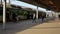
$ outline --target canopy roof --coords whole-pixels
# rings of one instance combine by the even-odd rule
[[[37,5],[41,7],[45,8],[49,10],[51,9],[52,10],[57,10],[58,9],[59,11],[60,7],[60,3],[59,5],[60,1],[60,0],[18,0],[21,1],[26,2],[37,6]]]

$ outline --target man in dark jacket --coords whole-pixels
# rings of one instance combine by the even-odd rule
[[[60,21],[60,15],[58,16],[59,18]]]
[[[14,22],[18,21],[17,20],[17,17],[16,19],[17,15],[16,13],[13,13],[12,16]]]
[[[10,16],[9,12],[6,12],[6,20],[9,21],[10,20]]]
[[[42,22],[43,22],[45,17],[43,13],[42,16]]]

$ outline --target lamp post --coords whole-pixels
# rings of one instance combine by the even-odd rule
[[[3,4],[3,29],[5,29],[6,25],[6,0],[2,0]]]

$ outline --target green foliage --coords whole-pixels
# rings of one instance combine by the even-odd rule
[[[33,11],[29,11],[19,8],[21,9],[19,9],[7,8],[7,11],[11,12],[10,13],[10,15],[14,13],[15,12],[17,12],[19,16],[20,15],[26,16],[28,13],[29,12],[31,14],[36,13]],[[4,14],[3,13],[2,9],[0,9],[0,15]]]
[[[20,9],[19,11],[19,15],[27,16],[26,15],[28,14],[26,10]]]

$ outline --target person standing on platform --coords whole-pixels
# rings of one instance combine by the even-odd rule
[[[10,21],[10,16],[9,12],[6,12],[6,20],[9,21]]]
[[[45,17],[43,13],[42,15],[42,23],[44,21],[44,17]]]
[[[14,22],[18,21],[17,20],[17,13],[13,13],[12,16]]]
[[[58,16],[59,18],[60,21],[60,15]]]
[[[35,14],[33,14],[33,22],[36,22]]]

